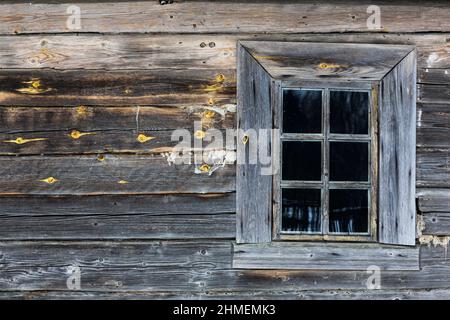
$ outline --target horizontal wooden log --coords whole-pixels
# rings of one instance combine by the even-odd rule
[[[423,223],[424,229],[423,227],[422,233],[426,235],[441,236],[450,236],[450,212],[431,212],[423,215],[422,219],[424,224]]]
[[[68,195],[107,194],[192,193],[200,193],[229,192],[235,190],[235,165],[226,165],[211,174],[205,172],[195,173],[195,164],[173,164],[168,155],[140,155],[133,156],[108,154],[101,157],[93,156],[66,156],[44,157],[35,156],[21,157],[12,157],[6,156],[0,157],[0,194],[5,195],[17,194]]]
[[[79,154],[112,152],[117,153],[153,153],[166,152],[179,143],[180,138],[174,130],[185,129],[190,133],[192,146],[195,139],[204,139],[203,145],[207,147],[209,139],[215,134],[208,129],[222,129],[234,127],[234,112],[229,112],[227,108],[222,108],[213,106],[183,107],[99,107],[78,106],[76,107],[0,107],[0,155],[66,154]],[[195,137],[194,131],[203,130],[204,137]]]
[[[326,32],[370,31],[367,20],[374,12],[367,11],[372,2],[363,1],[342,3],[337,1],[325,4],[309,3],[281,3],[262,1],[247,3],[195,1],[178,1],[162,6],[157,2],[129,2],[77,3],[81,15],[80,27],[70,28],[70,3],[56,4],[7,4],[0,6],[2,25],[0,29],[1,34],[15,34],[49,32],[100,32],[104,33],[131,32],[164,32],[183,33],[224,32],[228,33],[249,32],[261,32],[261,21],[265,21],[264,26],[265,32]],[[438,1],[413,4],[414,3],[378,1],[382,20],[381,29],[373,32],[411,32],[450,31],[449,19],[450,13],[445,1]]]
[[[97,73],[104,74],[100,71],[120,69],[138,70],[149,69],[153,70],[158,69],[162,70],[159,74],[155,72],[166,84],[171,78],[169,70],[191,69],[212,70],[234,70],[236,66],[236,41],[242,40],[295,41],[318,42],[342,42],[384,44],[405,44],[418,46],[418,69],[419,79],[426,79],[426,73],[433,69],[445,69],[438,79],[430,79],[424,83],[434,82],[441,83],[447,78],[445,71],[450,65],[450,54],[448,44],[449,33],[431,34],[378,34],[374,33],[352,34],[268,34],[264,33],[250,34],[243,33],[236,35],[220,35],[215,34],[203,35],[141,35],[137,34],[129,35],[32,35],[19,37],[13,36],[1,36],[0,41],[9,45],[0,52],[0,68],[5,69],[27,69],[40,68],[69,69],[102,69]],[[192,81],[199,80],[198,76],[192,76]],[[147,82],[151,82],[151,76],[147,76]],[[175,88],[181,87],[179,82]],[[207,74],[201,72],[199,76]]]
[[[233,249],[233,267],[245,269],[286,269],[309,270],[366,270],[375,264],[382,270],[419,270],[419,249],[412,247],[405,247],[383,246],[376,244],[350,244],[316,243],[274,242],[269,244],[234,244]]]
[[[419,102],[432,103],[449,103],[450,99],[450,85],[420,85],[419,83],[417,93]]]
[[[450,149],[419,148],[417,151],[417,186],[420,187],[446,188],[450,187],[450,168],[449,164],[450,156]]]
[[[207,214],[230,213],[235,213],[235,193],[224,193],[222,194],[185,194],[151,195],[112,195],[90,196],[56,196],[52,197],[42,196],[4,196],[0,197],[0,206],[1,208],[0,217],[9,216],[17,217],[24,216],[100,215],[104,214],[113,215],[125,214],[130,216],[142,214],[151,215],[184,215],[209,213]]]
[[[229,299],[238,300],[302,300],[308,299],[327,300],[439,300],[448,300],[450,297],[450,290],[448,289],[390,290],[341,290],[337,289],[333,290],[300,290],[293,290],[270,291],[266,290],[230,292],[198,292],[148,291],[112,292],[62,291],[0,291],[0,299],[5,300],[100,300],[207,300],[225,300]]]
[[[445,85],[450,83],[450,68],[448,67],[449,63],[447,61],[447,68],[426,69],[421,72],[419,72],[419,77],[418,82],[421,83],[436,84],[440,84]],[[433,54],[433,51],[432,53],[429,54]]]
[[[129,70],[125,71],[85,70],[1,70],[0,75],[0,104],[4,105],[45,106],[54,106],[103,105],[107,106],[120,104],[127,105],[163,105],[167,106],[180,105],[192,105],[224,104],[233,102],[233,95],[236,90],[234,69],[204,69],[195,70],[191,62],[190,69],[172,70]],[[89,62],[85,65],[81,64],[77,68],[89,67]],[[146,67],[135,65],[130,65],[135,68]],[[146,60],[145,55],[138,60]]]
[[[112,215],[108,214],[90,216],[84,215],[70,216],[66,215],[56,216],[29,216],[25,217],[9,216],[1,216],[0,239],[5,240],[79,239],[200,239],[204,238],[231,239],[235,237],[235,214],[220,214],[214,215],[210,214],[192,215],[181,214],[177,215],[149,215],[145,214],[129,215],[125,213]]]
[[[198,245],[192,243],[178,244],[146,242],[147,247],[126,242],[122,250],[120,245],[108,243],[94,245],[90,242],[68,244],[43,242],[35,243],[12,243],[10,249],[6,246],[1,247],[1,257],[0,290],[16,292],[26,290],[68,290],[67,281],[74,266],[79,266],[81,273],[81,292],[151,292],[165,292],[169,294],[192,293],[208,294],[231,292],[236,296],[240,293],[257,292],[271,293],[288,291],[327,290],[367,290],[367,281],[372,274],[365,271],[318,271],[256,270],[237,270],[227,267],[231,261],[231,242],[227,239],[220,244],[213,240],[210,247],[206,241],[200,241]],[[445,257],[445,248],[424,246],[420,249],[424,259],[421,263],[421,271],[385,271],[381,273],[381,289],[372,291],[386,292],[390,290],[418,290],[447,289],[450,283],[450,260]],[[152,244],[156,247],[151,249]]]
[[[439,104],[417,103],[417,147],[450,147],[450,104]]]
[[[217,240],[203,241],[123,241],[119,242],[103,241],[65,241],[57,242],[53,241],[37,242],[0,242],[0,250],[2,257],[0,261],[3,266],[14,267],[21,267],[32,266],[41,267],[62,265],[83,267],[103,267],[108,268],[115,267],[119,268],[139,265],[149,267],[165,267],[171,269],[183,266],[187,268],[195,268],[200,267],[204,264],[212,263],[218,268],[229,268],[231,264],[229,258],[231,247],[230,242]]]
[[[443,189],[439,190],[433,189],[427,189],[427,190],[419,194],[419,210],[422,212],[450,212],[450,189]]]

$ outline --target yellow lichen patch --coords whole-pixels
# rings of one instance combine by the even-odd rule
[[[207,105],[214,105],[215,101],[214,98],[211,97],[209,98],[207,103],[209,104]]]
[[[200,166],[199,169],[201,171],[206,173],[210,171],[211,169],[211,168],[208,164],[204,164]]]
[[[18,92],[26,94],[39,94],[51,91],[53,89],[49,88],[43,88],[42,85],[41,80],[37,78],[33,78],[29,81],[27,81],[21,82],[28,85],[28,87],[16,89]]]
[[[249,139],[249,136],[248,135],[244,135],[242,139],[242,142],[244,145],[248,143]]]
[[[207,119],[210,119],[214,117],[215,115],[215,111],[211,110],[205,110],[203,113],[203,117]]]
[[[226,78],[225,77],[223,74],[219,74],[215,77],[215,81],[219,83],[220,83],[224,82]]]
[[[206,85],[204,91],[207,92],[214,92],[222,90],[223,86],[220,84],[214,84],[210,85]]]
[[[81,132],[77,130],[72,130],[70,134],[70,137],[74,139],[78,139],[83,136],[90,135],[94,135],[97,133],[93,132]]]
[[[194,134],[194,136],[198,139],[203,139],[206,135],[205,131],[199,130],[197,130]]]
[[[101,154],[102,155],[98,155],[97,158],[98,161],[103,162],[105,160],[105,156]]]
[[[154,139],[156,138],[151,136],[147,136],[144,134],[139,134],[137,137],[137,141],[141,143],[144,143],[150,140]]]
[[[19,137],[14,140],[6,140],[2,142],[8,143],[23,144],[31,142],[39,141],[48,140],[48,138],[35,138],[27,139],[20,137]]]
[[[128,184],[128,181],[124,180],[120,180],[119,179],[118,184]]]
[[[77,115],[82,116],[86,115],[88,110],[86,106],[81,105],[77,107],[76,110]]]
[[[343,68],[344,66],[338,64],[324,63],[320,63],[318,66],[319,69],[330,69]]]
[[[127,87],[124,91],[125,94],[129,94],[133,93],[133,90],[132,90],[128,88]]]
[[[50,176],[50,177],[43,179],[42,179],[38,181],[44,182],[48,184],[53,184],[59,181],[59,180],[55,178]]]

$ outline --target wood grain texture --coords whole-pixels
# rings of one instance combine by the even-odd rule
[[[178,215],[174,214],[160,215],[137,214],[129,215],[125,211],[119,214],[110,214],[106,212],[100,215],[78,215],[72,216],[66,215],[30,216],[23,217],[7,216],[1,216],[0,235],[0,240],[35,240],[54,239],[58,240],[71,239],[94,239],[98,240],[111,239],[233,239],[235,235],[235,214],[193,214],[189,215],[183,214]]]
[[[368,1],[355,1],[320,3],[277,3],[265,1],[259,1],[248,3],[196,1],[177,1],[169,5],[160,6],[158,2],[122,2],[78,3],[82,16],[81,28],[77,32],[121,33],[126,32],[200,33],[207,32],[226,33],[257,32],[261,31],[261,21],[264,21],[264,31],[269,32],[343,32],[368,31],[367,20],[372,13],[367,13],[368,6],[374,3]],[[376,32],[411,32],[450,31],[450,10],[444,1],[436,1],[423,3],[399,2],[378,1],[383,19],[381,30],[372,30]],[[71,14],[66,12],[70,4],[5,4],[0,7],[2,24],[0,34],[17,34],[47,32],[51,33],[75,31],[67,28],[67,20]]]
[[[235,244],[233,248],[233,267],[247,269],[286,269],[309,270],[366,270],[375,264],[382,270],[419,270],[419,248],[409,247],[379,246],[379,244],[319,243],[311,243],[273,242],[269,244]]]
[[[266,72],[242,45],[238,44],[238,91],[237,128],[243,132],[238,135],[237,144],[236,194],[236,213],[237,217],[236,224],[236,242],[241,243],[262,243],[271,241],[271,214],[272,192],[272,175],[263,175],[263,166],[259,157],[262,152],[257,151],[262,147],[262,136],[256,137],[252,135],[245,136],[246,130],[252,130],[259,135],[261,129],[272,129],[271,86],[271,80]],[[263,150],[265,156],[268,150]],[[242,139],[247,138],[247,143]]]
[[[393,34],[386,33],[326,34],[289,34],[285,33],[277,34],[268,34],[259,32],[254,34],[243,33],[235,35],[231,34],[179,35],[175,34],[131,35],[56,35],[0,36],[0,42],[6,44],[0,54],[0,68],[5,69],[23,69],[50,68],[62,70],[69,69],[98,69],[102,71],[122,69],[133,70],[160,70],[159,75],[167,81],[171,70],[182,70],[196,69],[203,70],[236,69],[236,41],[242,40],[320,42],[327,43],[363,43],[398,45],[413,45],[417,47],[418,53],[418,74],[422,77],[426,77],[426,72],[431,72],[435,69],[445,70],[449,68],[450,64],[449,33],[415,34],[411,33]]]
[[[415,220],[416,212],[415,208],[416,160],[415,154],[416,142],[416,51],[414,50],[405,57],[381,82],[379,120],[379,201],[378,206],[379,222],[379,241],[383,243],[409,245],[415,245]]]
[[[437,104],[419,103],[417,106],[417,147],[423,147],[450,148],[450,104]]]
[[[0,197],[1,218],[9,216],[18,218],[20,216],[67,216],[88,215],[92,216],[106,214],[111,216],[125,214],[129,216],[145,214],[146,215],[175,215],[206,214],[235,213],[235,193],[214,193],[212,194],[176,194],[154,195],[110,195],[88,196],[75,196],[71,195],[65,196],[4,196]]]
[[[243,270],[231,269],[231,242],[227,240],[188,240],[181,244],[169,242],[141,241],[125,241],[122,250],[119,242],[107,242],[101,243],[89,241],[79,242],[7,242],[1,246],[2,257],[7,263],[3,264],[0,276],[0,290],[13,292],[29,290],[67,291],[66,281],[70,274],[70,267],[79,265],[81,270],[81,287],[83,292],[115,292],[119,293],[134,292],[166,292],[170,294],[191,293],[209,294],[231,292],[236,296],[254,291],[268,294],[311,290],[318,292],[325,290],[367,290],[367,280],[370,275],[365,271],[335,271]],[[449,274],[450,262],[445,256],[445,248],[421,246],[421,271],[383,271],[382,276],[380,293],[399,290],[446,289],[450,281]],[[143,255],[132,254],[139,252]],[[28,253],[35,252],[34,256]]]
[[[221,69],[217,68],[208,70],[196,68],[172,70],[168,69],[114,71],[94,70],[0,70],[0,105],[45,106],[110,105],[136,105],[169,106],[180,105],[184,106],[195,105],[208,105],[212,100],[214,104],[233,103],[236,83],[234,69]],[[141,66],[131,63],[125,67],[138,68]],[[90,67],[86,64],[79,64],[78,68],[83,67]],[[101,68],[100,64],[96,66],[92,65],[95,69]],[[61,44],[61,48],[65,48],[65,44]],[[66,67],[66,62],[61,65]],[[75,54],[74,50],[69,54]],[[81,50],[80,54],[85,55]],[[110,63],[105,63],[111,67]],[[142,57],[139,61],[146,58]]]
[[[421,148],[417,150],[417,186],[421,187],[444,188],[449,188],[450,184],[450,169],[449,165],[450,159],[450,149],[430,148]]]
[[[377,81],[382,79],[399,61],[414,48],[409,46],[366,44],[332,43],[319,43],[279,42],[243,41],[242,44],[250,53],[273,78],[279,80],[296,80],[300,81],[313,80],[323,81],[325,77],[329,81],[341,79],[347,81]]]
[[[20,157],[0,156],[0,194],[5,195],[15,194],[68,195],[107,194],[138,194],[161,193],[203,193],[235,191],[235,165],[226,165],[210,175],[207,173],[195,174],[195,164],[169,164],[166,156],[162,155],[152,156],[137,155],[133,156],[107,154],[101,162],[97,156],[67,156],[45,157],[36,156]]]

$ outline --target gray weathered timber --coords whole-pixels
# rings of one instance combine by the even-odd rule
[[[450,187],[450,173],[449,169],[450,153],[450,148],[417,148],[417,187],[448,188]]]
[[[365,1],[331,1],[319,5],[315,2],[303,3],[288,2],[284,3],[263,1],[237,3],[233,2],[187,1],[176,1],[168,5],[161,6],[158,2],[123,2],[79,3],[81,12],[88,12],[83,19],[82,28],[76,32],[121,33],[125,32],[192,33],[203,33],[207,32],[222,33],[261,32],[262,28],[265,32],[344,32],[367,31],[367,20],[372,13],[367,13],[367,9],[373,2]],[[383,18],[381,32],[410,32],[413,28],[415,32],[431,31],[450,31],[450,11],[445,1],[424,2],[419,5],[397,1],[378,1]],[[68,4],[36,4],[22,3],[13,5],[5,4],[0,6],[1,34],[19,34],[43,32],[56,33],[73,31],[66,27]]]
[[[243,41],[242,44],[250,53],[273,78],[279,80],[297,80],[301,81],[314,80],[323,81],[325,77],[328,81],[363,81],[367,82],[380,80],[405,56],[412,50],[412,46],[342,43],[284,42],[272,41],[268,42],[256,41]]]
[[[21,242],[13,244],[11,251],[18,251],[14,256],[6,247],[2,248],[6,256],[12,255],[12,259],[3,267],[0,276],[0,287],[2,291],[37,290],[67,290],[66,281],[70,273],[70,267],[75,265],[76,254],[80,255],[81,273],[81,286],[83,292],[128,292],[132,291],[153,292],[162,291],[175,293],[190,292],[210,293],[219,292],[232,292],[238,297],[240,293],[257,292],[295,292],[301,290],[366,290],[368,275],[366,271],[333,271],[243,270],[236,270],[226,266],[231,260],[231,242],[224,239],[222,244],[212,241],[216,245],[212,252],[205,245],[205,241],[200,241],[197,250],[194,245],[199,241],[192,242],[192,250],[177,250],[177,245],[172,249],[166,249],[164,244],[159,247],[166,256],[165,262],[155,257],[156,263],[146,266],[144,262],[155,256],[153,249],[145,249],[145,243],[133,252],[145,252],[142,257],[135,256],[131,258],[132,263],[127,264],[126,251],[121,250],[117,242],[116,250],[99,249],[100,245],[94,243],[91,252],[83,245],[61,243],[59,247],[53,243],[43,242],[37,243]],[[425,247],[420,248],[424,258],[420,271],[383,271],[380,293],[386,290],[419,289],[444,289],[449,287],[450,283],[449,271],[450,263],[445,257],[445,250],[441,247]],[[185,264],[189,261],[198,261],[203,258],[197,256],[197,252],[206,249],[209,254],[205,254],[204,262]],[[37,254],[27,256],[24,264],[20,262],[30,249]],[[124,247],[129,248],[134,244],[126,242]],[[168,250],[173,253],[178,251],[180,255],[167,254]],[[50,254],[46,258],[41,258],[46,252]],[[50,253],[46,246],[54,249]],[[152,247],[153,241],[146,245]],[[20,261],[12,262],[16,257]],[[87,246],[93,242],[86,241]],[[96,262],[95,255],[99,258]]]
[[[149,215],[173,215],[235,213],[235,193],[210,193],[208,194],[172,194],[150,195],[111,195],[75,196],[71,195],[65,196],[4,196],[0,197],[0,218],[7,216],[15,217],[24,216],[63,216],[88,215],[92,216],[106,214],[112,216],[126,213],[127,216],[144,214]]]
[[[446,189],[427,189],[427,191],[419,194],[418,198],[419,210],[422,212],[450,212],[450,190]]]
[[[437,104],[419,103],[417,106],[417,147],[424,147],[450,148],[450,104]]]
[[[379,242],[384,243],[410,245],[415,245],[415,203],[416,159],[415,155],[416,139],[416,51],[414,50],[407,55],[392,71],[382,79],[380,93],[379,128],[379,201],[378,206],[379,221]]]
[[[159,215],[137,214],[129,215],[125,212],[121,214],[81,215],[72,215],[25,216],[2,216],[0,227],[0,240],[26,240],[61,239],[155,239],[233,239],[235,235],[235,214],[195,214],[189,215],[185,214],[175,215],[177,214]]]
[[[0,299],[5,300],[81,300],[151,300],[232,300],[310,300],[316,299],[323,300],[419,300],[448,300],[450,297],[450,290],[446,289],[433,289],[429,290],[425,289],[377,290],[342,290],[338,289],[328,290],[291,290],[269,291],[265,290],[232,292],[228,291],[220,292],[190,292],[156,291],[104,292],[98,291],[94,292],[80,291],[16,291],[0,292]]]
[[[209,70],[236,70],[236,44],[237,40],[292,41],[333,43],[361,43],[413,45],[417,47],[419,75],[423,75],[433,69],[444,69],[443,77],[450,64],[450,54],[447,48],[449,33],[419,34],[404,33],[400,34],[378,33],[344,34],[272,34],[258,33],[230,35],[219,34],[209,35],[176,35],[172,34],[147,36],[139,35],[78,35],[33,35],[17,37],[11,36],[0,36],[1,43],[8,43],[0,53],[0,69],[31,69],[27,72],[36,72],[35,68],[72,69],[101,69],[105,75],[107,70],[114,70],[115,75],[119,69],[126,69],[133,71],[147,69],[154,71],[153,75],[159,75],[166,82],[183,73],[198,80],[207,79],[208,72],[199,72],[200,78],[189,72],[188,69]],[[19,75],[27,75],[25,71],[20,70]],[[146,80],[152,82],[148,76]],[[173,69],[179,72],[172,73]]]
[[[237,128],[243,132],[238,135],[237,142],[236,196],[236,212],[237,216],[236,225],[236,239],[238,243],[252,243],[271,242],[271,212],[272,190],[272,175],[263,175],[263,167],[258,151],[262,145],[260,139],[265,139],[260,133],[261,128],[266,130],[265,138],[270,139],[270,130],[272,126],[271,98],[271,81],[269,75],[247,51],[242,45],[238,43],[238,87]],[[258,136],[249,134],[245,135],[246,130],[253,130]],[[264,150],[264,156],[268,151]]]
[[[106,154],[101,158],[89,155],[83,156],[62,156],[46,157],[34,156],[22,157],[4,156],[0,157],[0,194],[4,195],[19,194],[66,195],[107,194],[191,193],[231,192],[235,190],[235,165],[229,164],[209,175],[206,171],[196,175],[194,164],[175,164],[171,162],[167,155],[122,155]]]
[[[210,126],[219,129],[235,128],[235,114],[219,107],[204,105],[185,105],[177,107],[167,106],[143,106],[139,105],[129,106],[123,106],[119,105],[107,106],[78,105],[73,107],[66,107],[59,105],[52,107],[39,107],[35,105],[19,107],[15,103],[14,106],[0,107],[0,134],[14,134],[51,131],[68,131],[74,129],[84,132],[94,131],[133,130],[148,130],[159,131],[179,129],[192,129],[196,120],[205,122],[204,115],[206,111],[212,111],[212,116],[208,118]]]
[[[139,66],[134,61],[118,67],[129,70],[38,70],[33,69],[21,70],[0,70],[0,105],[48,106],[77,106],[82,104],[93,105],[151,105],[155,106],[194,105],[207,105],[210,98],[214,98],[214,104],[221,104],[232,103],[235,98],[235,69],[220,69],[216,63],[214,68],[205,69],[201,62],[200,68],[158,69],[142,66],[141,69],[152,69],[150,70],[136,70]],[[124,59],[119,51],[110,57],[103,67],[100,60],[90,57],[98,62],[98,66],[93,63],[90,67],[96,69],[111,69],[112,60],[118,59],[117,63]],[[76,51],[73,50],[64,55],[65,59],[82,59],[76,56]],[[55,50],[62,50],[68,46],[64,42],[66,38],[59,38],[63,45]],[[56,64],[55,68],[60,69],[67,64],[61,60],[62,65]],[[71,65],[77,68],[85,67],[88,63],[82,63],[77,66]],[[86,42],[88,46],[92,38],[79,39]],[[47,62],[51,63],[56,58],[52,56]],[[79,51],[80,54],[85,55],[85,51]],[[180,47],[177,51],[183,51]]]
[[[247,269],[286,269],[309,270],[365,270],[374,264],[382,270],[419,270],[419,247],[406,247],[384,246],[376,244],[324,243],[311,243],[273,242],[269,244],[235,244],[233,248],[233,267]]]
[[[423,85],[419,84],[418,87],[418,102],[439,103],[449,103],[450,99],[450,85]]]

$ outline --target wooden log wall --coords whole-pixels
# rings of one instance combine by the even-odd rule
[[[195,298],[279,298],[283,299],[318,298],[338,299],[349,298],[450,298],[450,259],[446,256],[450,233],[450,7],[447,1],[379,1],[382,28],[373,31],[367,27],[367,8],[373,2],[359,1],[286,2],[272,1],[177,1],[164,5],[154,0],[130,2],[112,1],[92,2],[80,1],[76,4],[81,10],[81,29],[72,30],[67,25],[69,3],[46,1],[1,3],[0,13],[0,298],[50,299],[59,298]],[[236,41],[242,39],[408,44],[418,47],[417,182],[418,237],[420,244],[420,271],[382,272],[381,290],[366,290],[366,271],[330,271],[248,270],[232,268],[232,242],[235,238],[235,165],[231,162],[210,173],[211,167],[200,169],[193,164],[175,165],[172,158],[171,130],[182,128],[194,133],[194,122],[201,122],[201,129],[231,129],[235,127],[236,84]],[[73,290],[66,284],[75,267],[81,272],[80,288]]]

